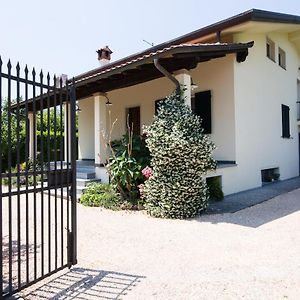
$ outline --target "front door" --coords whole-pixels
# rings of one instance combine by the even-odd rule
[[[140,107],[138,106],[136,107],[134,107],[128,108],[128,125],[131,130],[132,130],[135,135],[140,135],[141,131],[140,120]]]

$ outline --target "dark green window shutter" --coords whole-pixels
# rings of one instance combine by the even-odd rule
[[[210,91],[205,91],[197,93],[196,93],[194,98],[192,98],[192,109],[195,115],[197,115],[201,117],[202,121],[202,125],[205,134],[209,134],[212,133],[212,128],[211,107],[211,91],[209,90]]]
[[[289,106],[283,105],[283,104],[281,105],[282,111],[282,137],[285,138],[290,138],[290,126],[289,113],[290,109]]]

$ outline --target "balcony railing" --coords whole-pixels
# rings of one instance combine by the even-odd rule
[[[297,103],[297,120],[300,121],[300,100],[299,100],[295,103]]]

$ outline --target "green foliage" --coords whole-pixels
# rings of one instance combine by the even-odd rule
[[[82,196],[81,195],[80,201],[83,205],[87,206],[98,207],[102,207],[110,209],[116,210],[120,209],[120,201],[119,197],[112,186],[108,184],[96,183],[91,183],[91,185],[90,183]]]
[[[27,162],[27,166],[26,168],[26,163],[21,163],[19,167],[19,170],[17,166],[12,168],[11,171],[13,173],[19,174],[19,178],[15,175],[11,177],[11,186],[15,188],[17,188],[19,182],[19,187],[25,187],[27,183],[28,186],[33,186],[35,181],[36,185],[37,184],[41,181],[41,176],[36,174],[35,178],[33,175],[29,175],[26,177],[27,176],[22,174],[27,171],[33,171],[34,167],[34,163],[31,159]],[[39,171],[41,168],[41,164],[37,161],[36,160],[35,167],[36,171]],[[9,185],[9,181],[7,177],[6,177],[2,179],[2,183],[5,185]]]
[[[133,202],[137,201],[138,195],[138,190],[137,185],[142,179],[141,169],[141,165],[137,162],[135,158],[128,154],[128,151],[124,151],[121,155],[111,157],[108,167],[111,177],[111,181],[116,188],[117,188],[120,193],[123,200]]]
[[[20,162],[24,162],[26,160],[25,156],[26,138],[26,118],[24,109],[20,110],[19,119],[19,127],[17,116],[14,112],[11,113],[9,118],[8,109],[8,101],[3,99],[2,108],[2,129],[0,138],[2,143],[2,168],[4,172],[8,167],[8,150],[10,147],[11,157],[11,166],[14,167],[17,165],[17,156],[19,150]],[[47,150],[48,144],[48,135],[49,135],[50,161],[54,160],[55,156],[60,160],[60,143],[62,143],[62,151],[64,144],[64,122],[62,121],[64,117],[58,108],[55,115],[53,107],[49,111],[49,134],[48,132],[48,110],[43,110],[43,118],[41,118],[41,114],[39,110],[36,115],[37,131],[37,155],[41,150],[41,139],[43,139],[44,148],[43,155],[43,160],[48,161],[48,154]],[[8,132],[9,134],[8,121],[10,117],[10,133],[11,145],[8,144]],[[12,101],[12,105],[17,101]],[[43,123],[41,123],[41,119],[43,119]],[[44,132],[40,132],[42,128]],[[56,128],[56,134],[54,133]],[[19,145],[17,142],[19,139]]]
[[[180,218],[192,217],[198,214],[207,207],[208,197],[207,187],[204,176],[207,170],[216,168],[216,164],[212,156],[212,152],[215,147],[207,135],[204,134],[201,125],[201,120],[198,116],[194,115],[189,107],[184,104],[184,100],[181,93],[171,95],[164,101],[160,103],[157,116],[154,119],[153,124],[146,128],[145,132],[147,136],[146,143],[150,151],[153,174],[145,183],[144,194],[145,192],[145,207],[148,213],[157,217]]]
[[[209,195],[210,199],[216,201],[221,201],[224,197],[224,195],[222,189],[220,178],[216,177],[209,177],[211,178],[207,178],[206,181],[208,187]]]
[[[138,135],[133,135],[132,138],[132,157],[140,164],[142,169],[148,165],[150,164],[150,155],[148,147],[146,146],[145,139],[142,137]],[[116,140],[112,141],[112,147],[114,151],[116,156],[121,156],[124,152],[125,150],[127,153],[129,140],[129,135],[127,132],[120,140]]]

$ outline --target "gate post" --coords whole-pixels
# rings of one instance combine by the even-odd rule
[[[70,133],[71,139],[71,155],[72,177],[71,202],[71,227],[72,239],[71,237],[72,243],[72,262],[71,260],[72,265],[77,264],[77,201],[76,172],[77,172],[76,165],[76,154],[77,150],[76,143],[76,92],[75,81],[73,77],[71,89],[70,102],[70,108],[71,135]]]

